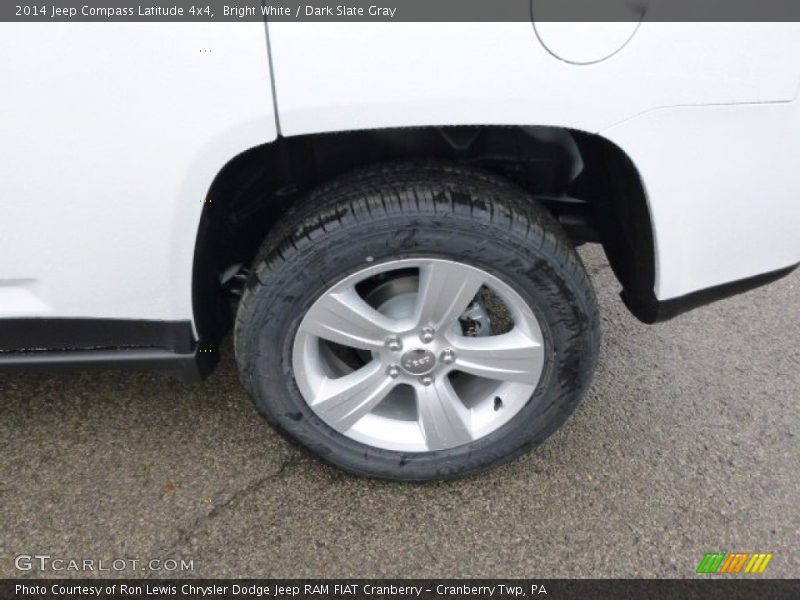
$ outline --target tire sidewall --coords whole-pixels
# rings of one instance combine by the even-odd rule
[[[540,247],[533,246],[528,236],[465,216],[389,215],[363,223],[354,223],[318,238],[282,261],[267,261],[250,287],[244,328],[237,331],[238,356],[244,379],[263,415],[284,433],[334,465],[359,474],[392,479],[420,480],[434,478],[449,478],[479,472],[513,458],[542,441],[566,419],[578,401],[594,365],[596,326],[593,303],[586,300],[581,284],[548,249],[547,232],[542,232]],[[545,364],[537,388],[525,406],[504,426],[472,443],[452,449],[421,453],[397,452],[370,447],[340,434],[322,421],[304,400],[296,384],[292,367],[293,344],[300,322],[313,303],[328,289],[346,277],[372,265],[408,258],[439,258],[465,263],[494,275],[514,289],[533,310],[543,334],[545,346]]]

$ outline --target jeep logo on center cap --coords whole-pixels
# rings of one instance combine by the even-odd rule
[[[435,355],[431,351],[420,349],[415,349],[404,353],[401,359],[401,365],[406,372],[413,375],[424,375],[432,371],[436,363]]]

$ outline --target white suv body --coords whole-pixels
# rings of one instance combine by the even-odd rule
[[[781,275],[800,262],[800,185],[796,169],[800,150],[800,23],[653,23],[633,24],[431,23],[164,23],[158,24],[90,23],[0,24],[2,135],[0,139],[0,346],[0,368],[126,363],[189,370],[215,348],[222,328],[198,315],[214,281],[229,283],[240,262],[216,265],[218,271],[204,276],[205,259],[213,252],[203,231],[215,226],[228,199],[215,185],[233,161],[282,146],[327,144],[339,134],[353,156],[362,134],[374,140],[348,168],[368,164],[376,148],[391,146],[394,159],[399,141],[433,131],[448,142],[448,156],[473,156],[465,148],[485,129],[500,137],[514,128],[543,147],[553,144],[568,157],[571,182],[585,163],[580,135],[604,144],[633,165],[643,194],[638,208],[618,200],[615,224],[600,235],[620,279],[626,304],[648,323]],[[268,168],[281,172],[269,195],[284,210],[307,177],[292,152],[281,150]],[[435,154],[420,137],[412,152]],[[391,143],[374,141],[383,132],[391,132]],[[480,163],[492,164],[495,148]]]
[[[569,64],[549,53],[528,23],[376,24],[270,24],[271,76],[264,24],[252,23],[154,24],[2,24],[4,94],[0,98],[0,109],[5,117],[2,152],[5,175],[0,182],[4,207],[0,243],[0,317],[67,317],[192,320],[192,265],[200,215],[210,186],[226,162],[245,150],[283,136],[374,128],[444,125],[550,125],[599,133],[629,154],[644,182],[655,238],[655,297],[664,300],[800,263],[797,158],[800,154],[800,64],[800,30],[795,23],[644,23],[623,50],[594,65]]]

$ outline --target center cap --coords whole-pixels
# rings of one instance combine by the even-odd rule
[[[412,375],[425,375],[432,371],[436,365],[436,359],[434,354],[430,351],[422,349],[416,349],[408,351],[401,356],[401,366],[406,372]]]

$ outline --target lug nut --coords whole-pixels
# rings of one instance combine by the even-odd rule
[[[427,343],[432,342],[435,336],[435,332],[434,328],[430,327],[425,327],[421,329],[419,336],[423,343]]]
[[[420,383],[425,386],[430,386],[433,382],[434,380],[432,376],[428,375],[424,375],[419,378]]]
[[[442,362],[446,364],[451,364],[455,362],[455,352],[451,349],[447,349],[443,350],[440,357]]]
[[[385,345],[389,350],[394,351],[398,351],[402,349],[402,342],[398,337],[394,336],[390,336],[385,340]]]
[[[400,370],[397,366],[393,365],[392,365],[388,367],[387,366],[386,373],[390,378],[397,378],[400,374]]]

